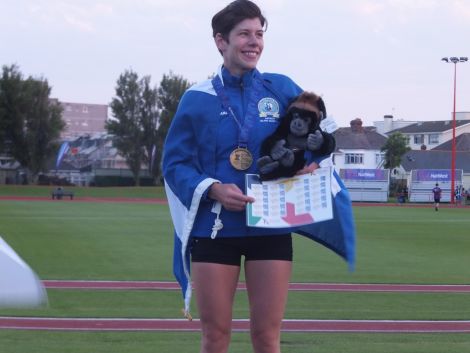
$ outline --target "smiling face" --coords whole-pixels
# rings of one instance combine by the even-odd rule
[[[263,50],[264,46],[264,39],[263,41],[264,30],[258,17],[251,19],[246,19],[237,24],[229,33],[228,38],[224,38],[221,33],[217,33],[215,37],[215,42],[224,59],[224,66],[232,75],[239,76],[246,72],[255,68]]]

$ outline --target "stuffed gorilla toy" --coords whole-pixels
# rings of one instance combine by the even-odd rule
[[[257,163],[261,180],[269,180],[281,177],[292,177],[301,169],[305,166],[306,160],[304,156],[305,151],[312,151],[317,157],[327,155],[334,151],[335,147],[335,138],[330,134],[321,130],[320,125],[321,120],[326,118],[326,109],[322,98],[311,92],[302,92],[290,105],[286,114],[281,119],[280,124],[273,134],[267,137],[261,145],[260,156]]]

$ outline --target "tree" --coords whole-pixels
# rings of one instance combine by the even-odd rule
[[[115,136],[114,142],[116,147],[124,157],[135,179],[135,185],[140,185],[140,174],[142,163],[150,163],[151,151],[152,147],[155,143],[155,136],[156,124],[158,116],[157,105],[156,88],[150,88],[150,75],[139,79],[138,74],[131,70],[127,70],[118,78],[116,89],[116,95],[112,100],[110,106],[112,110],[114,118],[106,123],[106,128],[109,133]]]
[[[145,151],[144,160],[148,167],[149,172],[153,175],[154,163],[154,151],[156,150],[157,138],[157,128],[159,116],[157,89],[150,86],[150,77],[147,76],[142,79],[142,99],[141,120],[143,135],[142,141]]]
[[[391,134],[384,145],[381,149],[382,152],[385,152],[385,162],[384,167],[391,169],[398,167],[401,163],[401,159],[404,154],[410,150],[410,147],[407,146],[408,141],[406,136],[399,132],[396,132]]]
[[[65,126],[62,116],[62,107],[58,101],[49,99],[51,89],[46,80],[40,80],[29,78],[24,83],[24,91],[26,102],[26,118],[21,138],[17,141],[14,156],[23,166],[27,166],[31,172],[34,180],[40,172],[45,170],[47,161],[56,153],[59,145],[60,133]]]
[[[159,177],[161,174],[161,161],[164,141],[166,137],[169,127],[178,107],[180,101],[183,94],[189,87],[191,85],[188,80],[180,76],[174,74],[170,71],[168,75],[164,74],[158,89],[158,107],[161,109],[158,122],[156,150],[159,152],[156,155],[154,164],[156,167],[155,175]]]
[[[12,152],[14,140],[21,132],[22,128],[22,124],[24,120],[23,104],[22,86],[23,78],[16,65],[2,66],[2,75],[0,79],[0,153],[6,153],[11,154]]]
[[[2,132],[0,136],[0,149],[6,152],[19,162],[21,166],[28,169],[31,173],[34,182],[39,173],[45,170],[47,160],[56,153],[61,132],[65,126],[62,117],[62,108],[59,102],[50,98],[51,88],[46,80],[42,78],[37,79],[30,76],[25,81],[16,65],[3,66],[0,82],[0,125]]]
[[[141,80],[136,72],[127,69],[118,79],[116,89],[116,95],[110,105],[114,118],[106,123],[106,130],[115,136],[115,146],[124,157],[135,178],[136,185],[139,185],[139,180],[141,165],[145,163],[153,176],[158,180],[161,174],[160,167],[163,144],[170,124],[182,95],[189,85],[187,80],[172,73],[163,76],[159,89],[151,87],[151,76],[144,76]]]

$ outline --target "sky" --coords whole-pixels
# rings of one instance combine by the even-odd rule
[[[257,0],[268,21],[264,51],[258,65],[260,72],[274,72],[288,75],[304,89],[322,95],[329,115],[334,118],[339,126],[348,126],[351,120],[360,118],[366,126],[382,120],[384,115],[393,115],[396,120],[448,120],[452,117],[454,94],[454,69],[457,69],[456,111],[470,112],[470,62],[449,65],[440,60],[444,57],[470,57],[470,0]],[[204,80],[215,72],[221,63],[221,57],[214,44],[210,25],[212,16],[231,1],[220,0],[0,0],[0,66],[16,64],[24,76],[41,77],[47,79],[52,88],[51,96],[64,102],[109,104],[115,93],[116,82],[120,74],[130,69],[142,76],[151,76],[153,85],[159,85],[163,75],[172,72],[194,83]]]

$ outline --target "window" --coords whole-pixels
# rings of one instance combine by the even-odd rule
[[[363,164],[363,154],[355,153],[349,153],[345,154],[345,164]]]
[[[381,165],[384,159],[384,155],[386,154],[383,153],[376,153],[375,156],[375,161],[377,166]]]
[[[424,143],[424,135],[422,134],[418,134],[420,135],[414,135],[414,144],[418,144],[420,145]]]
[[[429,134],[428,139],[428,143],[431,144],[438,144],[439,142],[439,135],[437,134]]]
[[[82,109],[83,114],[84,113],[88,113],[88,106],[86,106],[84,105]]]

